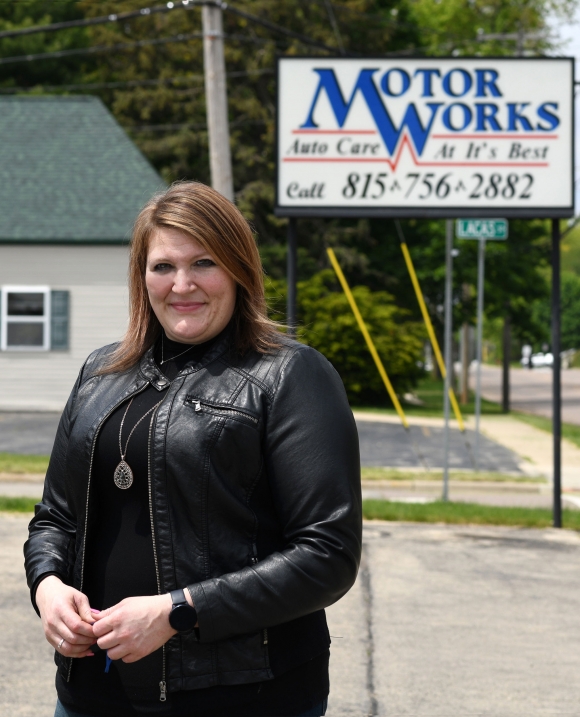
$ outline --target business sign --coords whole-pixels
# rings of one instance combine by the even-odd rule
[[[503,219],[458,219],[456,222],[456,237],[464,239],[506,240],[508,236],[508,222]]]
[[[573,58],[472,58],[412,59],[299,57],[278,59],[277,156],[277,189],[276,212],[279,216],[326,216],[543,217],[567,217],[573,215]]]

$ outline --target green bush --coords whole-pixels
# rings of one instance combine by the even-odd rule
[[[340,373],[351,404],[391,405],[390,400],[345,295],[338,287],[333,270],[324,270],[297,285],[298,339],[323,353]],[[421,324],[407,320],[407,312],[394,305],[391,295],[383,291],[372,292],[366,286],[357,286],[352,289],[361,313],[396,392],[401,393],[413,386],[423,371],[420,367],[425,331]],[[283,321],[285,317],[286,285],[281,281],[266,281],[266,289],[272,318]]]

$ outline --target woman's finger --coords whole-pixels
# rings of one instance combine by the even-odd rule
[[[97,643],[100,649],[108,651],[119,647],[121,643],[119,638],[111,631],[105,635],[97,639]],[[118,658],[110,657],[113,659],[120,659]]]
[[[88,638],[94,638],[93,625],[85,621],[75,612],[72,610],[68,610],[60,616],[62,621],[71,633],[78,636],[84,636]]]
[[[84,657],[93,656],[94,654],[91,649],[87,649],[86,645],[79,646],[77,645],[72,645],[62,638],[61,637],[54,646],[59,653],[66,657],[73,657],[77,658]]]
[[[46,636],[58,640],[63,638],[71,645],[80,645],[88,646],[94,643],[95,639],[91,627],[87,635],[76,631],[74,628],[78,628],[77,621],[73,618],[63,619],[63,617],[57,618],[53,623],[49,625],[49,635]],[[73,628],[71,630],[71,622]]]
[[[107,649],[107,653],[108,657],[112,660],[121,660],[125,661],[124,659],[129,653],[127,647],[119,644],[114,647]]]
[[[91,610],[87,596],[79,591],[75,591],[73,595],[73,599],[76,610],[79,616],[84,623],[92,624],[95,620]]]

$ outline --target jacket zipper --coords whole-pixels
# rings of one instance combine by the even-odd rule
[[[110,409],[101,422],[95,433],[92,444],[87,487],[87,494],[85,508],[85,520],[83,542],[81,562],[81,574],[79,590],[81,593],[84,581],[84,568],[86,547],[88,523],[88,515],[90,488],[92,473],[92,469],[97,438],[100,432],[102,426],[109,416],[127,399],[136,395],[143,391],[150,384],[146,383],[145,386],[126,397],[121,401]],[[73,658],[69,658],[69,664],[66,682],[70,682],[73,662]]]
[[[161,586],[157,552],[153,512],[152,495],[151,466],[151,439],[152,431],[155,415],[157,411],[154,411],[150,422],[148,440],[148,491],[151,529],[154,561],[158,594],[161,595]],[[164,703],[167,698],[166,671],[166,655],[165,644],[162,647],[162,670],[161,681],[159,682],[160,694],[159,700]]]
[[[263,628],[262,632],[262,636],[263,644],[264,646],[268,645],[268,630],[267,628]],[[259,561],[257,556],[256,553],[257,551],[255,543],[253,546],[253,550],[254,554],[252,558],[251,559],[251,564],[254,565],[258,563]]]
[[[210,410],[214,410],[222,412],[225,414],[228,413],[238,415],[253,422],[254,424],[258,424],[258,419],[246,412],[234,408],[205,403],[196,399],[187,399],[193,404],[195,412],[202,412],[204,406]]]

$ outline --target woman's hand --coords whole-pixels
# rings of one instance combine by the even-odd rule
[[[94,620],[87,597],[79,591],[65,584],[57,577],[53,575],[49,575],[39,583],[36,592],[36,602],[39,609],[46,639],[58,652],[67,657],[79,658],[93,655],[90,646],[96,642],[92,625]]]
[[[177,632],[169,623],[169,616],[172,606],[172,601],[169,594],[153,596],[143,596],[126,598],[117,604],[93,616],[96,620],[93,630],[100,648],[107,651],[108,656],[113,660],[121,660],[126,663],[132,663],[150,654],[166,643]]]

